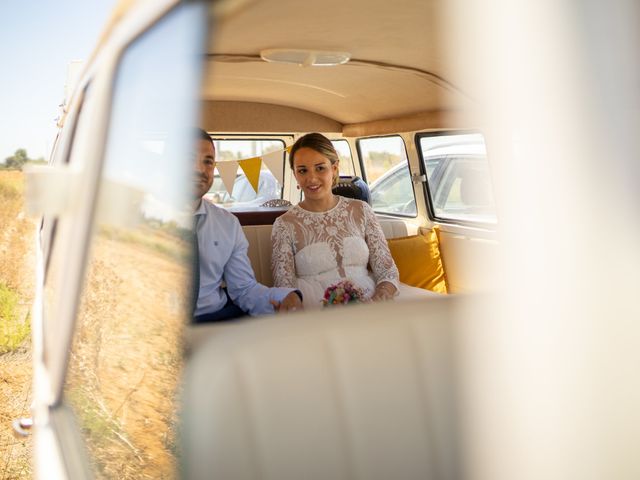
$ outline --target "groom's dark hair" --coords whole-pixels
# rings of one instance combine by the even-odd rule
[[[209,134],[204,130],[202,128],[196,127],[194,129],[194,137],[201,140],[205,140],[211,142],[213,145],[213,140]]]

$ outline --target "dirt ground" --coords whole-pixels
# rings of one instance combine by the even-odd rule
[[[17,345],[0,345],[0,479],[24,479],[32,477],[31,462],[31,437],[18,438],[14,435],[12,425],[13,419],[30,416],[32,371],[30,337],[28,333],[29,311],[32,300],[34,273],[34,222],[25,216],[23,209],[23,176],[21,172],[7,171],[0,171],[0,283],[6,289],[16,295],[15,316],[10,319],[0,317],[0,324],[3,329],[3,341],[10,340],[13,333],[25,331],[28,336]],[[21,332],[14,337],[19,340],[24,336]]]
[[[24,479],[31,478],[31,437],[19,438],[13,435],[12,420],[19,417],[30,417],[31,377],[31,357],[30,346],[27,341],[19,350],[10,353],[6,353],[0,356],[0,453],[0,479]]]

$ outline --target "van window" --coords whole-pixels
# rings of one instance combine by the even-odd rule
[[[370,138],[358,140],[358,147],[365,171],[367,181],[370,187],[373,210],[380,213],[415,217],[417,213],[415,198],[404,143],[400,136],[390,136],[386,137]]]
[[[339,174],[342,176],[355,176],[355,170],[353,164],[353,160],[350,149],[349,144],[346,140],[331,140],[332,143],[338,155],[339,159]]]
[[[431,205],[435,219],[455,221],[495,224],[497,220],[484,138],[481,133],[445,133],[447,134],[424,135],[419,136],[419,147],[426,172]]]
[[[250,207],[259,206],[269,200],[282,198],[282,186],[265,161],[262,160],[257,193],[237,161],[260,158],[268,154],[279,152],[278,157],[279,163],[277,167],[281,176],[284,170],[285,152],[285,142],[281,140],[267,139],[214,139],[217,166],[213,184],[205,197],[214,203],[225,208],[232,207]],[[219,165],[224,162],[233,163],[234,167],[238,164],[232,191],[228,191],[221,176]]]
[[[114,81],[106,143],[88,265],[71,348],[63,393],[63,402],[75,415],[95,478],[169,478],[177,476],[177,389],[183,362],[181,343],[183,328],[190,313],[191,235],[193,194],[192,127],[198,118],[197,99],[191,94],[199,89],[201,63],[198,48],[206,16],[198,4],[188,4],[177,8],[128,46],[121,58]]]

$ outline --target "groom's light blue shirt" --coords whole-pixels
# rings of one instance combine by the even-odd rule
[[[228,293],[234,303],[244,311],[253,316],[274,313],[270,300],[281,302],[294,288],[269,288],[257,282],[247,254],[248,242],[237,218],[232,214],[203,199],[193,215],[198,216],[197,231],[199,249],[200,287],[194,316],[216,312],[225,306],[227,298],[221,286],[225,280]]]

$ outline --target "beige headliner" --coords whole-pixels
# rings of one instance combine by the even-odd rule
[[[473,100],[454,81],[441,39],[446,11],[442,11],[444,0],[222,0],[215,2],[217,19],[208,42],[204,82],[201,97],[204,102],[202,123],[207,129],[219,131],[278,131],[282,132],[318,130],[364,135],[437,128],[470,127],[469,114],[475,107]],[[264,62],[259,57],[260,51],[268,48],[295,48],[351,52],[352,59],[348,64],[335,67],[302,67]],[[135,0],[119,0],[98,44],[98,49],[121,19],[139,1]]]
[[[441,23],[440,1],[431,0],[330,0],[303,2],[299,0],[259,0],[250,3],[234,14],[220,20],[214,28],[209,43],[208,60],[202,96],[214,110],[217,101],[253,102],[255,116],[263,115],[262,103],[296,108],[333,119],[349,131],[362,131],[365,124],[377,124],[377,132],[385,131],[383,120],[400,120],[406,129],[435,128],[434,120],[468,109],[473,102],[450,80],[439,39],[438,27]],[[260,51],[269,48],[296,48],[345,51],[352,53],[352,61],[345,65],[333,67],[304,67],[263,62],[259,57]],[[227,124],[219,116],[216,130],[238,130],[238,123]]]

